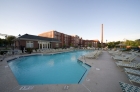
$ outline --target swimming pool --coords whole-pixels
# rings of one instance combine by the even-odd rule
[[[32,85],[49,84],[77,84],[81,82],[90,68],[91,67],[78,61],[77,58],[79,58],[79,56],[83,55],[89,52],[90,51],[73,51],[71,52],[63,53],[59,54],[47,55],[36,55],[24,57],[21,57],[17,59],[9,61],[8,63],[13,73],[17,80],[20,85]]]

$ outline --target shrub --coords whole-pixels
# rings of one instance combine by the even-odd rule
[[[26,52],[30,54],[32,53],[33,49],[31,48],[26,48]]]

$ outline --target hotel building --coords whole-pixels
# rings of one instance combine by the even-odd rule
[[[98,44],[100,44],[99,40],[84,40],[77,35],[69,35],[59,32],[55,30],[50,30],[52,31],[45,32],[38,35],[39,36],[53,38],[57,39],[61,42],[60,43],[52,44],[55,46],[52,46],[58,48],[61,47],[63,48],[64,47],[71,47],[69,46],[78,47],[93,47],[97,48],[98,46]]]

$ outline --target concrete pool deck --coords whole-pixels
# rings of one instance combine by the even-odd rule
[[[9,60],[15,57],[18,57],[18,55],[16,56],[10,56],[4,59],[4,61],[0,62],[0,92],[24,92],[22,91],[31,92],[122,92],[121,88],[119,84],[119,80],[120,81],[131,84],[128,79],[124,71],[123,70],[122,72],[123,68],[119,68],[115,63],[116,61],[112,59],[108,52],[107,51],[103,51],[101,55],[100,55],[98,59],[82,59],[83,61],[92,66],[83,82],[79,84],[56,84],[48,85],[50,84],[43,85],[26,85],[30,87],[28,90],[19,90],[25,85],[19,85],[14,76],[9,66],[8,65],[7,60]],[[140,62],[140,57],[138,56],[135,60],[134,62]],[[133,85],[138,86],[140,87],[140,84],[133,83]],[[68,89],[64,89],[67,85],[68,87]],[[34,87],[32,88],[31,88],[32,86]]]

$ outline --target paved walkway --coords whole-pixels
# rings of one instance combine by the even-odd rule
[[[25,90],[24,91],[29,92],[122,92],[122,91],[119,85],[119,81],[120,81],[131,84],[128,79],[125,73],[122,71],[123,69],[116,66],[115,61],[110,56],[107,51],[103,51],[103,52],[99,57],[98,59],[88,59],[84,60],[83,58],[83,62],[85,62],[92,66],[83,82],[79,84],[68,84],[70,85],[65,84],[44,85],[29,85],[31,86],[29,87],[33,86],[33,89]],[[9,58],[6,58],[4,61],[0,62],[0,92],[24,92],[22,91],[24,90],[20,90],[23,85],[22,86],[18,84],[13,74],[10,69],[10,68],[7,63],[7,60],[10,59],[14,58],[13,57],[9,57]],[[135,61],[133,62],[138,62],[140,61],[140,57],[137,57]],[[67,85],[68,87],[68,89],[64,89],[64,87]],[[139,86],[140,88],[140,85],[138,84],[133,83],[133,84]]]

